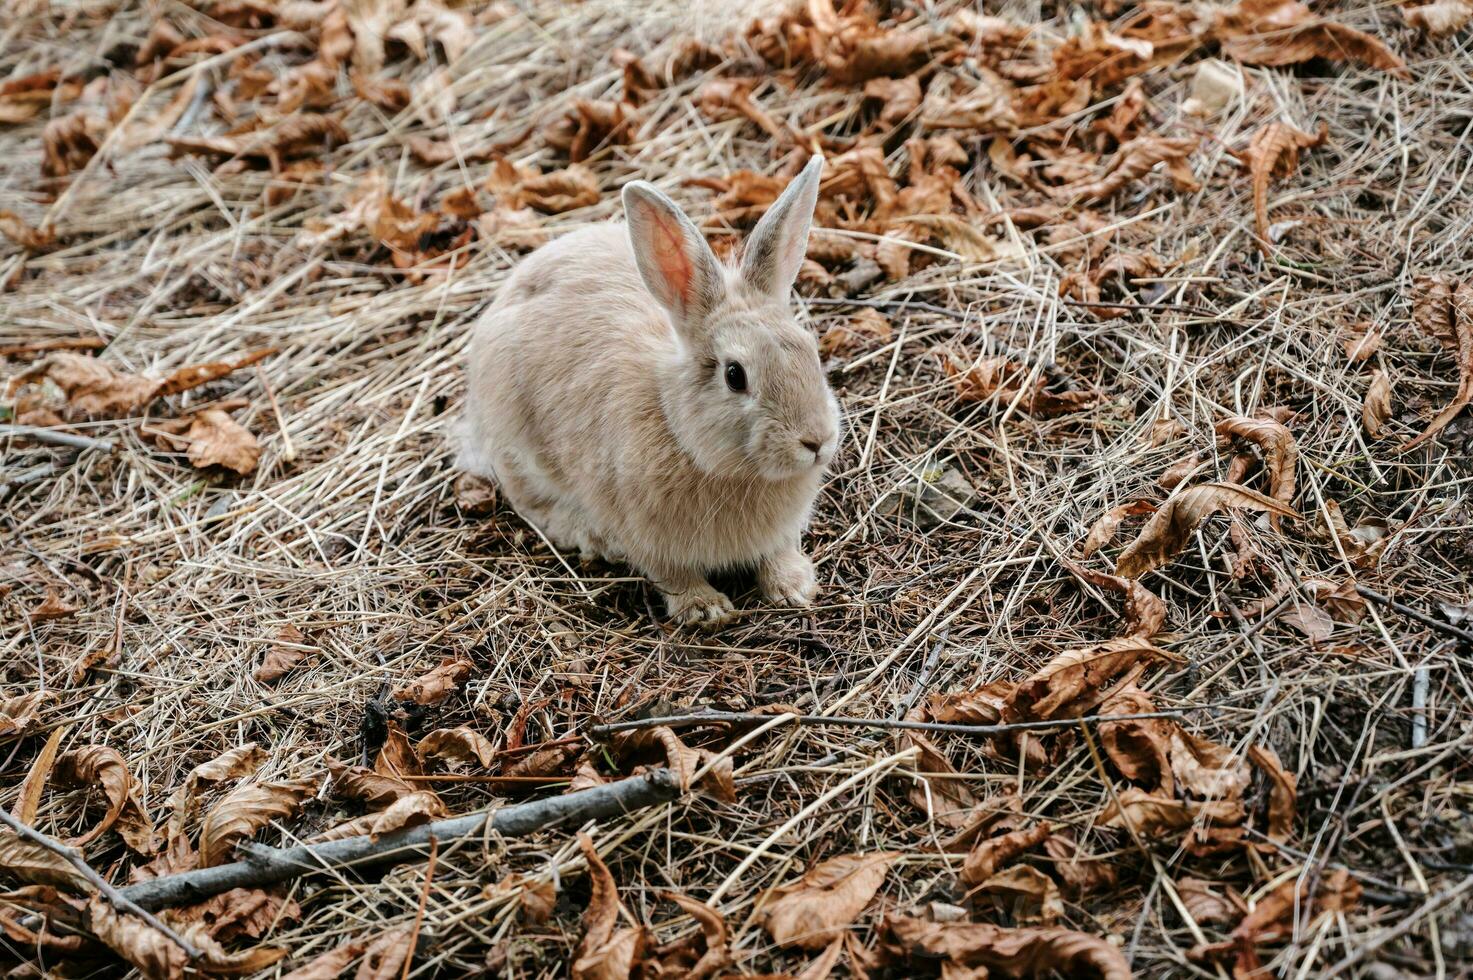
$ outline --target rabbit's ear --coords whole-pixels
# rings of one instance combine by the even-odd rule
[[[672,313],[678,327],[696,323],[714,307],[721,297],[724,287],[720,264],[698,229],[673,201],[648,182],[634,181],[624,186],[622,194],[631,244],[641,277],[652,295]]]
[[[761,291],[780,299],[786,299],[804,259],[812,216],[816,205],[823,164],[822,157],[814,156],[769,209],[755,228],[745,248],[741,269],[742,279]]]

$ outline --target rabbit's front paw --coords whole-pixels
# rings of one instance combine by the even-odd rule
[[[666,594],[667,609],[671,620],[679,624],[696,624],[712,628],[730,620],[735,614],[734,606],[728,597],[705,583],[699,583],[679,592]]]
[[[763,560],[759,568],[759,584],[765,598],[775,605],[790,607],[806,607],[810,604],[816,592],[816,579],[811,561],[797,549]]]

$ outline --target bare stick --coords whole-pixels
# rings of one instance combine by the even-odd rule
[[[435,839],[447,844],[463,838],[483,836],[488,827],[506,837],[522,837],[566,821],[577,823],[611,817],[676,798],[680,791],[677,777],[670,770],[658,769],[641,776],[565,795],[438,821],[375,837],[365,835],[327,842],[278,849],[262,847],[250,848],[247,860],[153,879],[124,889],[123,894],[140,906],[153,909],[200,901],[236,887],[262,887],[313,874],[396,861],[424,860],[423,848]]]
[[[1416,668],[1413,675],[1411,745],[1413,749],[1420,749],[1426,744],[1428,724],[1427,702],[1429,693],[1430,681],[1428,668],[1424,665]]]
[[[46,428],[24,425],[6,424],[0,426],[0,438],[24,438],[39,442],[85,450],[92,449],[111,454],[116,448],[115,443]]]
[[[1355,589],[1361,596],[1383,605],[1441,632],[1473,643],[1473,632],[1458,627],[1451,624],[1434,619],[1421,611],[1392,599],[1390,597],[1362,585],[1357,584]]]
[[[1211,708],[1218,705],[1198,705],[1149,713],[1062,718],[993,725],[979,725],[910,721],[897,719],[860,718],[808,715],[794,715],[795,722],[802,725],[829,725],[849,727],[914,730],[976,735],[988,735],[1016,731],[1070,727],[1096,721],[1120,721],[1178,717],[1190,711]],[[771,720],[778,715],[750,712],[712,712],[649,718],[592,726],[589,730],[590,737],[601,738],[618,732],[664,725],[673,727],[688,726],[717,722],[760,723]]]
[[[166,937],[183,951],[192,961],[201,955],[200,951],[172,929],[104,879],[89,865],[77,850],[42,834],[4,810],[0,808],[0,821],[21,837],[65,859],[102,895],[116,908],[123,912],[137,916]]]

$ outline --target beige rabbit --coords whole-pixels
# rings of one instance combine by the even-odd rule
[[[838,405],[824,378],[813,333],[796,323],[787,299],[804,255],[823,162],[815,157],[760,220],[736,269],[719,261],[695,226],[666,195],[644,181],[631,182],[622,191],[627,225],[609,224],[573,232],[534,252],[512,273],[474,330],[467,371],[469,389],[462,429],[461,467],[494,479],[516,511],[560,548],[626,561],[655,582],[676,622],[721,622],[734,614],[731,600],[708,583],[707,573],[739,566],[755,567],[764,597],[782,605],[808,605],[816,591],[815,574],[799,540],[839,436]]]

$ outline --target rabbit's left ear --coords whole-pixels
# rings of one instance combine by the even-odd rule
[[[761,219],[747,242],[741,266],[741,279],[756,289],[780,299],[786,299],[804,259],[812,216],[817,202],[823,163],[822,157],[814,156]]]

